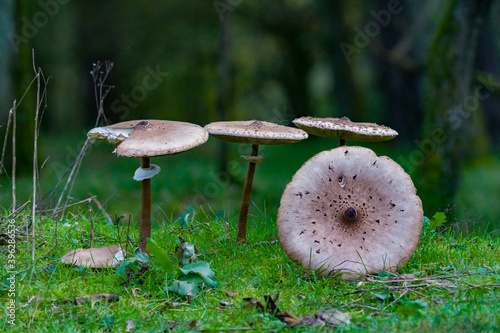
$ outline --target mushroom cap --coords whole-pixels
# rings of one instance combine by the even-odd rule
[[[191,149],[206,142],[208,138],[208,132],[198,125],[184,122],[161,120],[136,120],[118,123],[102,128],[98,128],[91,130],[88,134],[89,138],[102,139],[112,143],[112,139],[119,143],[116,149],[117,156],[132,157],[150,157],[175,154]]]
[[[352,122],[348,117],[336,118],[324,118],[302,117],[294,120],[293,122],[297,127],[302,129],[311,134],[323,137],[328,137],[360,142],[374,142],[387,141],[392,139],[398,135],[396,131],[388,127],[379,125],[372,123],[368,123]]]
[[[309,136],[307,133],[299,129],[276,124],[264,121],[254,120],[248,121],[224,121],[211,123],[205,126],[205,128],[209,134],[223,141],[235,143],[239,143],[263,145],[275,145],[295,143],[305,139]]]
[[[319,269],[321,274],[328,274],[339,271],[343,273],[343,278],[352,279],[359,274],[371,274],[383,271],[395,271],[409,260],[416,247],[421,235],[423,216],[422,204],[410,177],[399,164],[384,156],[379,157],[370,149],[353,146],[343,146],[332,150],[320,152],[304,163],[287,186],[282,197],[277,218],[278,233],[280,242],[288,256],[293,260],[298,261],[308,270]]]
[[[121,245],[112,245],[99,248],[81,249],[81,248],[69,251],[61,258],[61,262],[65,264],[73,264],[80,267],[99,268],[116,267],[120,262],[124,260],[124,253],[120,246]]]

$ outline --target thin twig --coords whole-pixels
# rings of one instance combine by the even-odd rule
[[[246,331],[261,330],[265,331],[270,330],[278,330],[283,328],[285,326],[278,326],[276,327],[267,327],[263,328],[257,327],[246,327],[226,328],[222,328],[212,329],[200,330],[200,332],[204,332],[223,331]]]
[[[116,225],[117,231],[118,242],[120,246],[120,248],[122,248],[123,249],[120,233],[119,225],[118,220],[115,212],[115,221],[117,221]]]
[[[90,233],[90,248],[94,248],[94,229],[93,216],[91,207],[89,207],[90,222],[90,226],[91,230]]]
[[[7,122],[6,129],[2,151],[0,162],[0,174],[2,174],[5,169],[4,166],[4,160],[7,144],[8,140],[8,136],[10,127],[12,120],[13,113],[12,108],[9,112],[8,120]]]
[[[405,289],[416,288],[429,287],[429,284],[418,284],[416,285],[396,286],[388,286],[380,287],[369,289],[359,289],[355,291],[343,294],[342,296],[344,296],[361,293],[366,292],[368,292],[378,290],[388,290],[386,289],[392,290]]]
[[[12,219],[17,217],[20,213],[24,211],[27,206],[32,202],[30,201],[28,201],[19,207],[9,215],[8,215],[7,219]]]
[[[37,73],[35,66],[34,51],[32,51],[33,63],[34,70],[37,78],[37,83],[36,106],[35,114],[34,135],[34,140],[33,163],[33,185],[32,208],[32,221],[31,225],[32,229],[32,261],[35,262],[35,249],[36,221],[35,221],[37,202],[37,189],[38,167],[38,162],[37,158],[38,150],[38,126],[40,106],[40,91],[41,87],[40,76],[40,69]]]
[[[426,278],[404,279],[390,279],[384,280],[366,279],[367,282],[378,283],[392,283],[415,282],[422,282],[431,280],[448,279],[455,279],[455,278],[468,276],[480,274],[491,274],[495,273],[494,269],[489,271],[485,272],[473,272],[463,273],[457,274],[453,276],[445,275],[439,275],[431,276]]]
[[[59,208],[55,208],[44,210],[47,212],[52,211],[52,214],[56,214],[56,213],[64,210],[70,207],[76,206],[80,204],[85,203],[90,204],[91,200],[91,198],[88,198],[83,200],[64,206],[66,207]]]
[[[61,193],[55,208],[54,210],[57,211],[60,209],[62,201],[70,184],[74,184],[72,182],[79,169],[79,167],[85,153],[90,145],[89,143],[91,140],[87,138],[76,159],[74,163],[65,185]],[[67,204],[70,197],[70,193],[68,193],[65,203],[64,207],[62,208],[61,219],[63,218],[65,209],[68,205]],[[71,185],[72,190],[73,185]]]
[[[12,211],[16,211],[16,116],[17,108],[16,101],[15,99],[13,103],[12,114],[12,123],[13,121],[12,128],[12,172],[11,170],[12,176]]]
[[[126,237],[127,237],[125,253],[128,253],[128,245],[130,241],[130,228],[131,218],[131,214],[129,214],[127,230],[127,234]]]
[[[92,200],[97,206],[105,216],[109,223],[113,224],[113,221],[110,216],[105,210],[103,206],[100,201],[96,198],[96,196],[89,192],[90,193],[88,193]]]
[[[385,310],[385,307],[384,309],[380,309],[378,308],[365,305],[361,304],[353,304],[349,306],[352,307],[356,307],[365,308],[371,310],[378,311],[380,312]]]

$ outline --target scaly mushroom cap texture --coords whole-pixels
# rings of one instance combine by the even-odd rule
[[[72,264],[80,267],[99,268],[116,267],[120,262],[124,260],[124,253],[120,246],[121,245],[112,245],[99,248],[81,249],[81,248],[69,251],[61,259],[62,264]]]
[[[208,138],[208,132],[198,125],[184,122],[160,120],[137,120],[123,122],[104,127],[91,130],[87,135],[92,138],[104,140],[114,144],[118,143],[116,150],[117,156],[132,157],[150,157],[175,154],[191,149],[206,142]]]
[[[302,129],[311,134],[323,137],[327,137],[339,139],[343,139],[348,141],[363,142],[377,142],[391,140],[399,134],[396,131],[388,127],[379,125],[372,123],[366,123],[352,122],[348,117],[336,118],[324,118],[302,117],[294,120],[293,122],[297,127]]]
[[[280,125],[264,121],[254,120],[248,121],[230,121],[216,122],[206,125],[205,128],[209,134],[223,141],[235,143],[239,143],[263,145],[275,145],[295,143],[305,139],[309,136],[307,133],[299,129]]]
[[[382,271],[394,272],[408,261],[416,247],[421,235],[423,216],[422,205],[411,179],[397,163],[385,156],[379,157],[370,149],[353,146],[348,147],[344,146],[319,153],[304,163],[287,186],[281,199],[277,220],[279,239],[286,253],[292,260],[299,261],[306,270],[316,270],[323,275],[341,272],[344,279],[354,279],[360,274],[372,274]]]

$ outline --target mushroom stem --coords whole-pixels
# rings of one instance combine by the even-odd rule
[[[139,244],[139,249],[143,252],[148,252],[146,249],[147,239],[151,237],[151,179],[150,178],[142,180],[142,195],[141,202],[142,200],[140,225]],[[141,160],[141,168],[150,168],[150,159],[147,157],[143,157]]]
[[[253,162],[249,162],[249,166],[244,186],[242,198],[238,220],[238,225],[237,238],[236,240],[237,244],[244,244],[246,241],[247,217],[248,215],[249,206],[251,191],[256,164]],[[253,143],[252,147],[251,156],[258,156],[258,151],[259,145]]]
[[[344,146],[346,141],[344,140],[346,139],[343,139],[339,138],[339,147]]]

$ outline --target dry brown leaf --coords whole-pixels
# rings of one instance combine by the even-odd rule
[[[88,301],[91,300],[100,301],[103,303],[107,302],[119,301],[119,297],[118,295],[103,293],[98,293],[100,294],[87,295],[76,297],[75,296],[74,301],[75,305],[80,305],[84,304]]]
[[[230,297],[234,297],[235,296],[239,294],[237,292],[233,292],[228,290],[225,290],[225,292],[226,296]]]
[[[135,324],[133,320],[128,320],[124,322],[127,324],[126,328],[126,332],[129,332],[135,329],[136,328]]]

